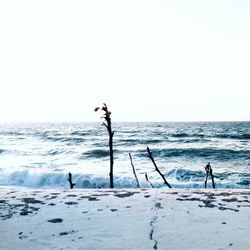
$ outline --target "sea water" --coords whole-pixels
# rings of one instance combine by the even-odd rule
[[[141,123],[113,123],[114,136],[113,140],[114,148],[114,184],[116,188],[135,188],[136,184],[128,154],[131,153],[136,171],[141,187],[149,187],[145,179],[145,172],[155,187],[165,187],[160,175],[156,172],[152,163],[147,154],[147,145],[151,150],[158,167],[172,186],[178,188],[200,188],[204,187],[205,172],[204,167],[209,161],[212,167],[217,188],[250,188],[250,122],[172,122],[159,122]],[[68,172],[72,173],[76,188],[109,188],[109,161],[108,134],[106,128],[99,123],[43,123],[15,124],[0,124],[0,186],[21,186],[35,188],[68,188],[67,178]],[[209,178],[207,187],[211,188],[211,182]]]

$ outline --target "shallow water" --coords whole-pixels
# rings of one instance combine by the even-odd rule
[[[162,187],[163,183],[159,175],[155,172],[152,164],[147,155],[146,146],[150,147],[157,164],[173,187],[204,187],[204,166],[210,161],[215,176],[216,188],[250,188],[250,122],[166,123],[156,123],[113,123],[114,137],[114,150],[115,162],[114,167],[115,187],[136,187],[128,154],[131,153],[138,177],[142,187],[148,187],[144,175],[147,171],[150,181],[157,187]],[[32,187],[68,187],[67,176],[69,170],[73,175],[73,180],[78,188],[88,188],[109,187],[109,170],[108,134],[105,127],[98,123],[36,123],[31,124],[0,124],[0,185],[8,185]],[[211,180],[208,184],[211,188]]]

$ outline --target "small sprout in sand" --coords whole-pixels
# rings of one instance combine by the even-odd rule
[[[76,184],[72,182],[72,175],[69,171],[69,174],[68,181],[70,185],[70,189],[74,189],[73,188]]]

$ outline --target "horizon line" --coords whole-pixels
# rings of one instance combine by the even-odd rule
[[[207,123],[212,122],[210,123],[221,122],[250,122],[250,120],[185,120],[170,120],[162,121],[158,120],[154,121],[150,120],[146,121],[136,121],[132,120],[130,121],[112,121],[112,123],[158,123],[195,123],[193,122],[202,123]],[[0,124],[15,124],[30,123],[98,123],[102,120],[101,119],[98,121],[57,121],[0,121]]]

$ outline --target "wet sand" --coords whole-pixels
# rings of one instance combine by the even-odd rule
[[[72,190],[50,189],[8,189],[2,188],[0,192],[0,249],[137,249],[249,249],[250,243],[250,190],[209,190],[187,189],[116,189],[112,190],[104,189],[76,189]]]

